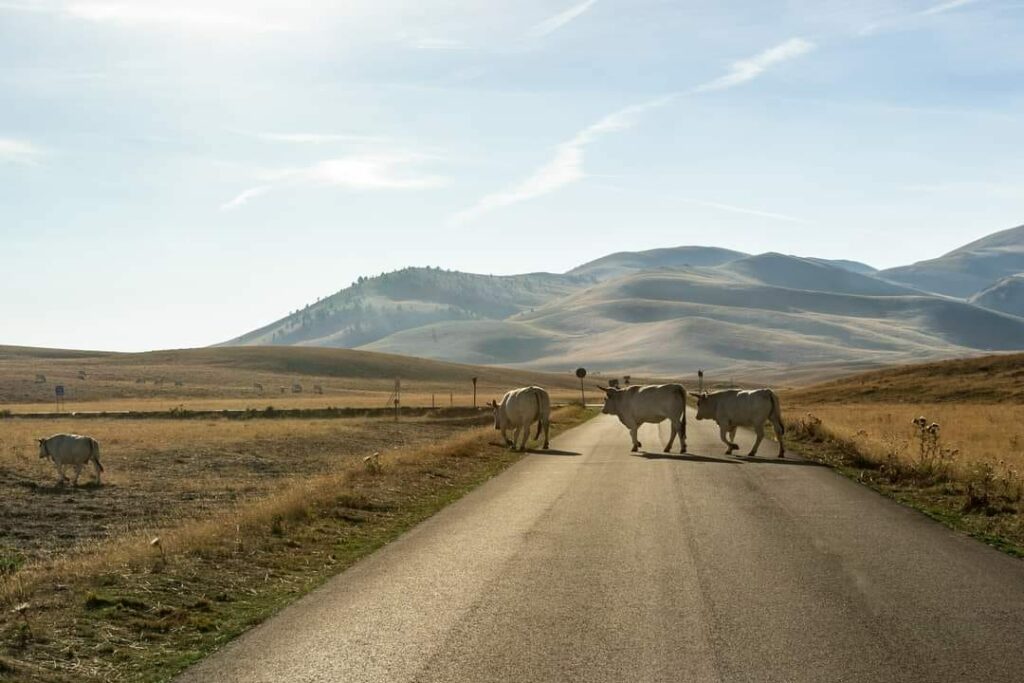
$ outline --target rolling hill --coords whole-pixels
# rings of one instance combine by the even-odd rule
[[[880,271],[879,275],[885,279],[905,284],[926,291],[966,298],[991,286],[1001,279],[1024,271],[1024,225],[998,232],[968,244],[938,258],[919,262],[911,265]]]
[[[976,305],[1024,318],[1024,274],[1002,278],[992,286],[976,294],[970,298],[970,302]]]
[[[740,377],[793,377],[811,367],[820,373],[843,373],[851,369],[1024,349],[1024,318],[1014,316],[1021,292],[1011,281],[969,300],[965,297],[994,283],[993,277],[1024,257],[1024,227],[980,239],[939,259],[880,272],[865,264],[771,253],[752,255],[726,249],[691,246],[612,254],[581,265],[563,274],[541,273],[498,277],[414,267],[366,279],[227,344],[279,344],[348,347],[457,362],[563,371],[581,365],[598,370],[667,376],[689,373],[700,367]],[[959,298],[941,292],[951,290],[968,293]],[[953,272],[946,283],[941,273]]]

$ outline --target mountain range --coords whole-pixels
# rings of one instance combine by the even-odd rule
[[[294,345],[354,348],[468,363],[507,365],[561,371],[582,365],[602,371],[675,376],[702,368],[738,376],[786,376],[813,371],[818,374],[883,365],[1024,348],[1024,225],[970,243],[939,258],[879,271],[864,263],[767,253],[755,255],[714,247],[689,246],[610,254],[557,275],[549,272],[497,277],[417,266],[366,278],[224,345]]]

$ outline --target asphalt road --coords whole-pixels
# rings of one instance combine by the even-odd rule
[[[821,467],[801,461],[775,459],[774,443],[766,441],[759,459],[725,457],[713,424],[690,421],[690,455],[662,456],[658,429],[649,425],[640,440],[658,453],[631,456],[626,429],[604,416],[555,439],[552,454],[534,454],[186,673],[180,681],[203,682],[613,681],[1024,681],[1024,563],[955,533]],[[741,434],[740,445],[749,446],[752,436]]]

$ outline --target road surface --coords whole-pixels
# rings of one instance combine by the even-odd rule
[[[656,454],[630,455],[627,431],[613,419],[602,416],[554,440],[551,454],[534,454],[184,674],[179,681],[191,683],[483,681],[1024,681],[1024,563],[955,533],[818,465],[774,458],[776,444],[766,441],[759,459],[725,457],[714,424],[690,420],[689,456],[663,456],[657,427],[642,429],[641,441]],[[748,447],[753,437],[743,433],[740,444]]]

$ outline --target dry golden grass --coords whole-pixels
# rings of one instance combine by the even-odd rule
[[[407,419],[397,424],[389,419],[317,419],[189,420],[157,419],[27,420],[14,418],[0,421],[0,554],[14,555],[25,561],[51,559],[124,534],[154,533],[188,520],[211,517],[232,506],[271,494],[291,484],[330,474],[371,452],[423,447],[464,430],[468,420]],[[56,487],[54,465],[38,456],[37,438],[60,432],[82,432],[99,440],[104,471],[103,486]],[[92,483],[92,465],[84,469],[80,484]]]
[[[959,451],[958,460],[963,465],[973,462],[986,462],[995,466],[1004,466],[1024,473],[1024,405],[1014,404],[895,403],[819,404],[788,403],[784,406],[787,417],[794,418],[810,413],[822,420],[823,424],[839,436],[854,441],[867,453],[881,459],[891,452],[894,443],[913,441],[916,429],[911,421],[920,416],[939,424],[942,441],[945,446]],[[909,459],[915,455],[910,448],[902,455]]]
[[[578,397],[578,381],[568,372],[563,375],[457,364],[342,349],[282,347],[241,347],[126,354],[0,347],[0,409],[15,412],[48,412],[54,408],[54,385],[65,385],[67,410],[91,411],[165,410],[182,405],[188,409],[236,409],[274,407],[385,407],[397,377],[401,378],[404,406],[431,406],[432,396],[437,406],[472,405],[472,377],[478,377],[478,400],[480,404],[516,386],[539,384],[548,388],[557,401]],[[291,393],[295,382],[301,385],[302,393]],[[36,382],[36,374],[45,376],[46,382]],[[263,386],[262,392],[253,387],[257,382]],[[324,393],[313,393],[318,384]]]
[[[402,449],[382,450],[379,467],[367,467],[361,458],[347,458],[320,474],[280,481],[265,495],[230,505],[202,518],[183,519],[156,532],[137,529],[49,559],[39,559],[0,580],[0,653],[0,675],[8,671],[24,682],[164,680],[230,637],[259,621],[516,460],[518,456],[496,443],[492,428],[467,428]],[[577,407],[555,411],[556,430],[564,429],[591,415]],[[29,604],[27,624],[9,610],[12,604]],[[152,434],[173,438],[174,426],[160,426]],[[278,436],[272,424],[270,438]]]

